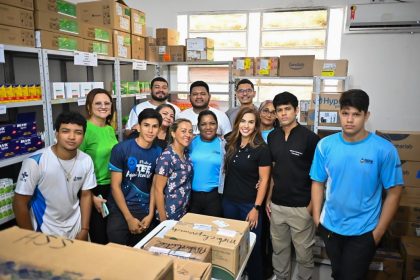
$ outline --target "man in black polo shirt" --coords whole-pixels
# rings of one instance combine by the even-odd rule
[[[319,140],[317,135],[297,122],[296,118],[299,111],[298,106],[298,98],[289,92],[283,92],[275,96],[273,103],[280,126],[270,133],[268,137],[268,143],[273,162],[272,181],[275,183],[271,185],[267,199],[266,210],[271,220],[270,230],[273,247],[273,265],[276,279],[289,279],[291,252],[291,244],[293,241],[298,265],[298,279],[311,279],[314,266],[312,248],[314,241],[315,227],[310,213],[311,209],[311,181],[309,174],[316,146]]]

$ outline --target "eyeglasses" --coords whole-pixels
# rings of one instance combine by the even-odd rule
[[[99,102],[95,102],[93,105],[96,107],[100,108],[101,107],[111,107],[112,105],[112,103],[110,102],[103,102],[105,103]]]
[[[276,116],[274,115],[276,115],[276,111],[275,110],[271,111],[267,108],[266,108],[261,111],[261,112],[266,115]]]
[[[242,94],[247,93],[252,93],[254,90],[251,88],[247,88],[249,89],[238,89],[237,92],[238,93]]]

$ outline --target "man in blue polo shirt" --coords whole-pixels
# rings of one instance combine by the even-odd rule
[[[310,175],[313,181],[312,186],[313,219],[326,246],[327,253],[332,265],[332,278],[337,279],[364,279],[378,244],[390,223],[398,207],[403,185],[401,163],[395,147],[388,141],[366,130],[365,126],[370,114],[368,110],[369,102],[369,97],[364,91],[355,89],[344,92],[340,99],[340,120],[343,131],[324,138],[318,143],[315,153]],[[382,192],[383,188],[388,192],[382,205]],[[325,183],[325,202],[323,208],[324,190]]]

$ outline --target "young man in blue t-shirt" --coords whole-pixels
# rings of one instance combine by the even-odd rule
[[[111,153],[109,168],[111,171],[111,188],[112,196],[109,202],[110,208],[110,213],[108,219],[107,227],[108,241],[116,243],[131,246],[136,245],[148,232],[154,216],[154,197],[151,191],[153,180],[153,176],[156,165],[156,159],[160,156],[162,149],[158,146],[153,144],[162,122],[162,117],[158,112],[150,108],[146,108],[138,115],[139,131],[139,136],[134,139],[129,139],[114,146]]]
[[[324,138],[318,143],[310,173],[312,184],[313,219],[325,244],[328,256],[331,260],[332,270],[332,278],[337,279],[364,279],[378,244],[390,223],[398,207],[403,185],[401,163],[395,147],[388,141],[366,130],[365,126],[370,114],[368,110],[369,102],[369,97],[364,91],[355,89],[344,92],[340,99],[340,120],[343,131]],[[382,192],[383,188],[388,192],[382,205]],[[325,182],[325,202],[323,208],[324,190]]]

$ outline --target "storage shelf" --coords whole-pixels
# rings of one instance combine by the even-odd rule
[[[4,45],[4,50],[7,51],[20,52],[33,53],[37,53],[39,50],[39,48],[28,47],[12,45]]]
[[[289,77],[271,76],[234,76],[234,79],[289,79],[304,80],[308,80],[312,81],[313,79],[313,77]]]
[[[0,168],[3,167],[14,164],[22,162],[22,161],[31,156],[37,153],[38,151],[35,152],[26,154],[13,157],[1,160],[0,161]]]
[[[228,66],[233,63],[231,62],[233,61],[192,61],[190,62],[159,62],[158,65],[164,66],[168,65],[172,66],[181,65],[188,65],[186,66],[195,65],[224,65]]]
[[[64,99],[53,99],[51,100],[51,104],[55,105],[58,104],[72,103],[76,103],[77,102],[79,98],[68,98]]]
[[[5,105],[7,109],[8,108],[26,107],[33,106],[38,106],[43,105],[43,101],[41,100],[37,100],[35,101],[31,101],[19,102],[1,103],[0,102],[0,106],[1,106]]]
[[[5,218],[0,219],[0,225],[1,225],[10,221],[14,219],[15,219],[15,215],[14,214]]]
[[[318,126],[318,130],[324,130],[337,131],[341,131],[342,129],[341,127],[325,126]]]

